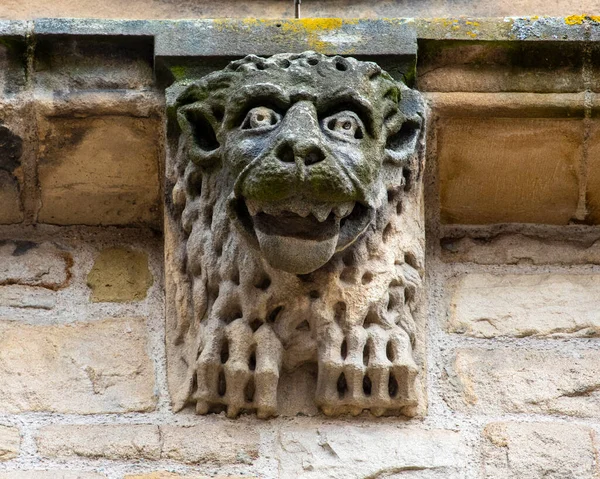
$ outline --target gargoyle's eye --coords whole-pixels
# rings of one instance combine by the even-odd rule
[[[281,120],[281,116],[273,110],[267,107],[255,107],[248,112],[241,126],[242,129],[256,129],[275,126]]]
[[[344,111],[328,117],[324,121],[325,126],[331,133],[352,139],[362,139],[364,135],[364,126],[362,122],[355,113],[348,111]]]

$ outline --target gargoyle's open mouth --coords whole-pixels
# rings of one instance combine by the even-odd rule
[[[351,201],[330,204],[313,202],[300,198],[288,199],[274,203],[234,198],[229,202],[230,212],[243,231],[260,250],[271,266],[296,274],[304,274],[314,271],[323,265],[337,252],[352,244],[365,230],[374,216],[374,209],[357,202]]]

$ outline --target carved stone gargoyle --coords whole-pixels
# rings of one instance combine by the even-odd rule
[[[174,85],[178,93],[169,110],[176,121],[170,125],[171,155],[167,169],[167,258],[169,378],[176,410],[192,402],[199,414],[224,410],[231,418],[242,412],[256,412],[259,417],[269,417],[278,413],[277,395],[279,375],[307,363],[317,363],[318,373],[315,401],[326,415],[357,414],[368,408],[373,414],[412,414],[417,403],[415,380],[419,370],[413,356],[423,261],[423,224],[421,202],[423,104],[418,93],[395,81],[375,63],[309,52],[263,58],[251,55],[201,79]]]

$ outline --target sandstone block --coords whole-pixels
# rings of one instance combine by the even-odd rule
[[[54,292],[43,288],[34,288],[22,285],[7,285],[5,286],[0,286],[0,306],[4,306],[16,308],[33,309],[43,309],[48,310],[53,309],[56,303],[56,296]]]
[[[588,222],[594,224],[600,224],[600,120],[596,119],[591,121],[589,134],[587,144],[588,151],[587,160],[587,180],[586,203],[588,210]]]
[[[21,199],[21,193],[23,178],[23,170],[21,160],[23,152],[23,141],[21,137],[9,127],[3,125],[5,113],[0,116],[0,224],[9,224],[21,222],[23,219],[23,207]],[[0,46],[0,54],[1,56],[2,46]],[[2,109],[0,106],[0,113],[3,113]]]
[[[547,93],[558,92],[562,93],[583,91],[584,87],[582,71],[583,63],[581,51],[576,45],[571,45],[566,42],[557,43],[547,42],[514,42],[509,46],[504,42],[449,41],[445,42],[427,42],[419,46],[419,65],[418,88],[423,91],[471,92],[528,92]],[[467,39],[477,38],[479,22],[475,21],[460,25],[457,20],[455,25],[468,35]]]
[[[598,402],[600,398],[600,377],[597,372],[600,367],[600,353],[589,351],[562,353],[552,351],[508,349],[494,350],[473,349],[457,350],[454,364],[448,368],[444,395],[447,403],[454,409],[471,413],[490,414],[514,413],[549,414],[565,415],[576,417],[600,417]]]
[[[18,456],[20,448],[20,434],[18,428],[6,426],[0,426],[0,461],[6,461],[14,458]]]
[[[466,334],[470,336],[490,338],[500,336],[595,337],[600,336],[600,312],[597,307],[600,294],[600,275],[545,274],[521,275],[468,274],[449,280],[449,316],[447,326],[449,332]]]
[[[0,224],[10,224],[22,222],[23,218],[22,206],[20,196],[20,186],[18,180],[8,172],[0,169],[0,204],[3,206],[0,209]]]
[[[553,94],[524,92],[497,92],[493,93],[481,92],[427,92],[425,95],[431,108],[436,116],[445,117],[467,117],[528,118],[583,118],[585,114],[585,92]]]
[[[349,479],[371,477],[396,477],[426,479],[440,478],[457,479],[464,477],[464,448],[458,432],[443,430],[426,430],[379,425],[357,426],[346,424],[326,425],[320,424],[312,428],[299,426],[282,430],[278,439],[277,450],[281,477],[301,477],[305,479]]]
[[[111,248],[101,251],[95,261],[94,265],[87,278],[87,284],[92,289],[91,302],[116,302],[139,301],[146,297],[147,291],[154,281],[148,267],[148,257],[146,253],[123,248]]]
[[[575,217],[578,201],[578,167],[582,155],[583,123],[577,120],[513,118],[448,118],[440,122],[437,142],[441,196],[441,217],[443,223],[480,224],[512,222],[558,224],[567,224]]]
[[[596,479],[598,471],[594,443],[594,432],[590,428],[569,424],[541,423],[491,423],[483,430],[483,448],[482,463],[485,479]]]
[[[113,319],[68,325],[32,325],[0,320],[0,411],[14,413],[29,411],[42,411],[79,414],[116,413],[153,410],[155,405],[153,366],[148,356],[146,323],[144,319]]]
[[[237,463],[250,464],[258,457],[259,439],[259,433],[251,428],[237,423],[227,423],[221,422],[208,422],[201,425],[189,427],[181,426],[160,426],[163,441],[162,458],[188,463],[212,463],[220,465]]]
[[[100,225],[157,224],[159,213],[159,125],[155,119],[137,118],[122,116],[104,116],[81,118],[50,117],[40,121],[39,178],[42,205],[37,219],[43,223]]]
[[[160,458],[160,439],[158,426],[148,425],[52,425],[41,429],[36,438],[38,449],[41,455],[48,457],[68,457],[75,456],[91,458],[104,458],[116,460],[127,460],[152,459],[156,460]]]
[[[17,93],[23,89],[26,85],[26,57],[25,53],[27,48],[25,36],[12,35],[10,36],[3,36],[2,44],[0,44],[0,90],[4,95]]]
[[[62,36],[38,36],[35,52],[35,72],[33,79],[37,87],[41,90],[67,91],[80,90],[147,89],[152,87],[154,80],[152,65],[153,55],[153,45],[151,37],[135,37],[87,36],[66,35]]]
[[[193,474],[189,475],[185,474],[184,475],[163,471],[157,471],[152,473],[137,475],[129,475],[125,476],[125,479],[258,479],[250,476],[222,476],[224,475],[210,476]]]
[[[0,479],[106,479],[106,476],[101,474],[90,472],[66,470],[15,470],[11,471],[0,471]]]
[[[36,243],[28,241],[0,241],[0,284],[16,285],[37,286],[53,290],[59,289],[67,285],[71,272],[72,259],[70,255],[49,242],[41,243]]]
[[[518,264],[522,263],[539,265],[544,264],[600,264],[600,239],[595,235],[584,235],[577,231],[576,238],[568,236],[565,231],[559,237],[547,238],[518,234],[502,234],[497,236],[481,238],[462,237],[458,238],[445,238],[441,241],[442,249],[442,260],[449,262],[471,262],[479,264]]]

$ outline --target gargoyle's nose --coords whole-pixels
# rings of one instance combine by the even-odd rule
[[[297,142],[289,143],[291,142],[284,142],[279,148],[277,152],[277,158],[281,161],[287,163],[292,163],[298,160],[309,166],[313,164],[321,162],[325,159],[325,155],[320,147],[312,143],[300,144]]]
[[[276,155],[279,160],[286,163],[301,162],[308,166],[318,163],[325,160],[326,156],[323,148],[319,145],[320,139],[320,129],[315,108],[310,102],[298,102],[289,109],[284,118],[281,132],[279,136],[280,142],[279,146],[276,151]]]

